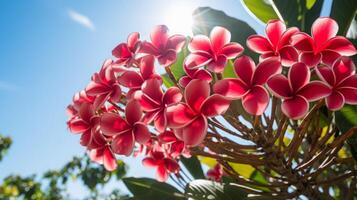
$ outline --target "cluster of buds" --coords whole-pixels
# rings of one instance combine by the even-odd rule
[[[68,125],[70,131],[81,135],[80,144],[86,147],[93,161],[103,164],[107,170],[114,170],[116,166],[116,155],[144,155],[143,165],[156,168],[158,181],[166,181],[170,173],[177,173],[180,169],[178,162],[181,156],[189,157],[193,153],[192,148],[204,148],[210,123],[215,124],[223,131],[227,129],[215,119],[234,107],[230,106],[233,101],[241,100],[243,109],[253,117],[263,115],[272,99],[281,102],[281,111],[289,119],[298,120],[304,118],[310,110],[309,105],[314,102],[325,102],[327,108],[333,111],[341,109],[345,103],[357,105],[357,77],[355,67],[349,56],[355,55],[357,50],[345,37],[336,36],[338,29],[337,23],[329,18],[317,18],[312,27],[311,36],[294,28],[287,29],[283,21],[275,20],[268,22],[266,29],[266,36],[254,35],[247,38],[247,46],[253,51],[261,55],[257,65],[249,56],[243,55],[244,48],[239,44],[231,41],[231,33],[223,27],[213,27],[209,37],[202,35],[196,35],[189,39],[181,35],[169,35],[167,26],[156,26],[150,34],[151,41],[141,41],[138,33],[130,34],[126,43],[119,44],[112,52],[115,59],[106,60],[99,72],[94,74],[85,89],[74,95],[73,101],[68,107],[69,116]],[[182,68],[186,74],[177,81],[169,67],[176,62],[178,55],[186,46],[190,52],[184,60]],[[165,69],[174,85],[170,87],[165,87],[162,79],[155,69],[155,65],[159,65]],[[233,68],[236,78],[225,78],[221,75],[230,60],[234,60]],[[208,173],[215,180],[219,180],[222,173],[222,167],[218,165]]]

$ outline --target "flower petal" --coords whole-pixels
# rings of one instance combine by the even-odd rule
[[[299,29],[295,27],[290,27],[292,28],[289,28],[285,31],[281,37],[279,42],[278,49],[280,49],[287,45],[290,45],[291,37],[295,34],[299,32]]]
[[[149,79],[144,82],[142,86],[142,92],[144,93],[158,104],[161,105],[162,99],[164,94],[163,93],[161,87],[162,82],[156,79]]]
[[[134,136],[131,131],[127,131],[127,132],[120,134],[115,137],[114,138],[112,142],[111,147],[114,153],[121,155],[125,155],[128,156],[132,153],[134,146],[135,143]]]
[[[197,35],[193,37],[191,41],[188,45],[188,48],[190,52],[204,52],[211,53],[211,43],[208,37],[204,35]]]
[[[293,98],[289,99],[285,99],[282,103],[281,107],[284,114],[289,118],[296,120],[296,119],[300,119],[305,116],[308,111],[309,107],[308,101],[303,97],[298,95]]]
[[[174,160],[165,158],[164,161],[165,168],[170,172],[175,173],[179,170],[180,167],[179,167],[178,163]]]
[[[143,82],[143,80],[139,73],[132,71],[126,71],[119,77],[118,78],[119,83],[124,86],[130,88],[140,88]]]
[[[339,84],[339,87],[350,87],[357,88],[357,74],[353,75],[345,79]]]
[[[267,84],[270,90],[273,94],[275,96],[281,98],[287,98],[291,96],[292,94],[288,79],[283,75],[282,74],[278,74],[273,76],[267,81]]]
[[[154,119],[154,124],[157,131],[161,133],[165,131],[167,126],[167,119],[165,110],[161,110],[163,111],[159,112],[155,120]]]
[[[227,57],[223,55],[221,55],[217,57],[217,60],[213,61],[207,64],[208,71],[209,70],[215,73],[222,73],[227,63]]]
[[[85,102],[83,102],[80,107],[79,110],[79,114],[80,118],[89,123],[90,122],[92,117],[95,115],[93,105],[89,103]]]
[[[175,105],[167,107],[166,114],[167,119],[168,123],[168,127],[175,128],[179,128],[185,125],[191,121],[194,117],[195,116],[193,112],[189,107],[189,106],[183,103],[180,103]]]
[[[230,42],[231,38],[231,34],[226,28],[218,26],[215,26],[211,31],[210,36],[212,47],[213,52],[218,53],[224,46]]]
[[[344,56],[352,56],[356,54],[357,52],[356,48],[354,46],[349,40],[344,37],[340,36],[337,36],[328,41],[325,47],[325,49],[327,49],[335,51],[340,54]]]
[[[146,157],[148,158],[144,158],[142,161],[142,164],[146,167],[156,167],[158,163],[157,162],[156,160],[150,157]]]
[[[152,77],[153,74],[155,73],[154,68],[155,57],[150,55],[143,57],[140,61],[140,72],[142,76],[143,79],[146,80]]]
[[[230,104],[230,100],[228,100],[222,96],[218,94],[214,94],[206,99],[202,104],[201,108],[200,109],[202,114],[206,116],[207,117],[211,117],[223,114],[228,109]]]
[[[333,111],[336,111],[342,108],[345,102],[345,98],[344,97],[341,93],[337,91],[333,91],[330,96],[328,96],[325,100],[327,108]]]
[[[195,146],[201,144],[205,137],[207,133],[207,127],[208,127],[206,118],[202,116],[199,116],[189,124],[182,129],[182,132],[183,138],[182,138],[186,145]]]
[[[175,104],[176,103],[180,102],[182,98],[182,94],[179,88],[177,87],[172,87],[168,89],[165,93],[163,97],[163,103],[167,105]]]
[[[110,87],[102,83],[99,83],[94,81],[90,81],[85,90],[86,94],[90,96],[94,96],[107,93],[110,92]]]
[[[247,42],[247,46],[253,51],[257,53],[262,54],[270,52],[274,51],[273,50],[271,46],[271,45],[267,39],[262,36],[258,35],[253,35],[249,37],[248,36]]]
[[[134,49],[138,46],[137,45],[140,41],[139,42],[140,34],[138,32],[134,32],[130,34],[127,39],[127,43],[128,47],[132,50],[136,50]]]
[[[301,53],[299,57],[299,61],[305,64],[309,67],[314,67],[320,63],[322,59],[322,54],[320,53],[314,54],[316,53],[310,52],[305,52]]]
[[[321,52],[322,56],[322,62],[327,65],[330,66],[332,66],[335,61],[340,57],[341,57],[341,55],[335,51],[333,50],[325,50]]]
[[[281,60],[282,65],[286,66],[290,66],[296,62],[297,62],[299,55],[297,51],[293,46],[287,45],[280,49],[279,52]]]
[[[270,20],[267,24],[265,31],[268,38],[271,44],[274,49],[274,51],[277,49],[278,45],[279,42],[281,37],[286,30],[286,26],[285,26],[284,22],[283,22],[279,20]]]
[[[103,163],[106,170],[110,171],[114,171],[117,167],[117,162],[115,157],[109,148],[110,147],[106,147],[104,150],[103,157]]]
[[[147,143],[150,139],[151,136],[147,126],[143,123],[142,122],[138,122],[136,123],[135,123],[132,130],[135,138],[135,141],[141,144],[143,144]]]
[[[269,78],[273,75],[280,73],[281,73],[282,69],[281,65],[278,59],[273,57],[274,58],[270,58],[266,59],[258,64],[256,68],[253,76],[252,83],[256,85],[262,85],[266,83]]]
[[[242,102],[243,108],[249,113],[253,115],[261,115],[266,109],[268,105],[269,101],[269,95],[265,88],[259,85],[255,86],[243,97]]]
[[[200,108],[204,100],[208,97],[210,93],[210,89],[209,84],[205,81],[197,79],[196,79],[194,80],[193,80],[186,86],[184,95],[186,102],[190,107],[193,110],[197,112],[200,112]]]
[[[179,83],[181,87],[185,88],[192,79],[191,78],[187,76],[184,76],[179,79]]]
[[[128,46],[126,43],[121,43],[112,50],[112,55],[117,58],[130,58],[132,55]]]
[[[101,129],[102,130],[104,135],[112,136],[123,132],[131,128],[129,126],[127,123],[119,114],[111,113],[104,113],[101,117],[100,121],[100,125]]]
[[[346,88],[339,88],[339,92],[343,95],[346,103],[349,104],[353,105],[357,105],[357,87],[353,88],[349,88],[345,87]]]
[[[211,72],[210,74],[207,70],[201,69],[200,69],[196,71],[193,76],[195,79],[206,80],[204,81],[210,82],[212,81],[212,77]]]
[[[321,80],[325,82],[331,86],[334,86],[336,82],[336,79],[334,74],[331,68],[330,67],[321,65],[322,66],[318,66],[314,69],[316,69],[316,73]]]
[[[166,46],[168,39],[168,27],[164,25],[157,25],[159,26],[155,26],[151,32],[150,36],[152,43],[156,48],[160,49],[164,49]]]
[[[327,96],[331,94],[331,88],[323,82],[319,81],[311,81],[311,82],[307,84],[299,90],[298,94],[306,98],[307,101],[312,102],[310,101],[315,101],[326,97]]]
[[[314,41],[308,34],[301,32],[300,32],[291,36],[291,44],[297,49],[301,51],[313,51]]]
[[[177,54],[175,50],[171,49],[168,50],[163,54],[159,56],[158,57],[158,61],[161,65],[165,67],[169,66],[175,62],[177,58]]]
[[[237,76],[249,87],[252,82],[253,76],[255,69],[255,64],[253,60],[248,56],[243,55],[235,60],[234,65],[234,69]]]
[[[356,70],[356,68],[352,60],[353,59],[351,59],[347,57],[341,57],[334,63],[332,68],[334,72],[336,78],[336,82],[337,84],[348,77],[349,77],[354,74],[355,74]]]
[[[317,19],[316,19],[312,26],[311,31],[312,36],[315,42],[316,47],[318,48],[323,47],[323,46],[326,42],[337,34],[338,30],[338,25],[336,21],[328,17],[321,17]]]
[[[165,131],[159,134],[161,135],[158,136],[158,140],[163,143],[169,143],[176,142],[177,140],[176,136],[175,135],[172,131]]]
[[[125,110],[125,114],[127,122],[132,125],[140,120],[142,116],[142,110],[140,104],[137,100],[130,100],[127,104]]]
[[[68,126],[71,132],[74,133],[82,133],[90,128],[90,125],[85,121],[81,119],[70,119],[72,120],[68,121]]]
[[[220,54],[222,54],[226,56],[228,60],[229,59],[233,59],[235,58],[243,52],[244,48],[238,43],[233,42],[231,43],[230,43],[226,45],[221,49]]]
[[[308,67],[303,63],[295,63],[290,69],[288,73],[288,76],[289,84],[293,92],[296,92],[310,81],[310,71]]]
[[[180,52],[182,49],[185,43],[186,39],[186,37],[182,35],[173,35],[168,38],[168,42],[166,48],[168,49],[172,49],[176,51],[176,52]]]
[[[191,53],[185,58],[185,62],[184,62],[187,67],[187,68],[191,69],[200,67],[206,65],[210,62],[212,61],[212,59],[210,55],[205,53]]]
[[[237,99],[238,99],[245,95],[248,90],[248,87],[242,80],[233,78],[225,78],[227,79],[220,80],[215,83],[213,88],[214,92],[224,96],[228,98]]]
[[[161,182],[165,182],[168,178],[168,172],[167,172],[165,167],[163,166],[165,165],[159,165],[157,168],[156,176],[157,180]]]

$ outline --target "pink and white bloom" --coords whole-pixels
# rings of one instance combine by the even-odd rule
[[[235,74],[240,78],[228,78],[218,81],[214,86],[214,92],[231,99],[242,99],[242,104],[244,109],[249,113],[255,115],[260,115],[264,112],[268,105],[269,101],[269,94],[264,87],[265,84],[270,77],[275,74],[281,73],[282,68],[280,63],[277,58],[269,58],[259,63],[256,68],[254,61],[250,57],[246,56],[242,56],[234,61],[234,68]]]
[[[184,141],[186,145],[195,146],[199,145],[205,137],[207,132],[207,118],[217,116],[223,114],[228,108],[230,104],[230,100],[228,100],[222,96],[218,94],[210,95],[210,88],[209,83],[203,80],[196,79],[193,80],[186,86],[184,96],[186,103],[180,103],[176,105],[167,108],[167,114],[168,126],[174,129],[175,134],[180,140]]]
[[[177,53],[181,51],[185,43],[186,39],[183,35],[175,35],[169,36],[168,33],[169,30],[167,26],[163,25],[157,25],[150,34],[151,42],[143,41],[138,51],[140,57],[148,55],[152,55],[156,57],[159,63],[165,67],[169,66],[175,62],[177,57]]]
[[[207,173],[207,177],[212,180],[216,181],[220,181],[222,178],[224,172],[223,169],[222,165],[218,164],[216,164],[213,168],[208,170]]]
[[[330,18],[326,17],[321,17],[316,19],[312,26],[311,31],[312,37],[305,33],[301,32],[296,34],[292,36],[291,42],[294,47],[301,51],[299,61],[305,63],[308,67],[313,67],[321,62],[330,65],[340,56],[351,56],[356,55],[357,51],[353,45],[349,40],[342,36],[336,36],[338,29],[338,25],[336,21]]]
[[[137,51],[141,43],[140,40],[140,34],[136,32],[134,32],[129,35],[127,39],[127,43],[121,43],[112,50],[112,55],[117,58],[119,59],[115,61],[115,64],[122,65],[129,67],[130,66],[135,66],[139,63],[138,62],[135,58],[136,51]]]
[[[105,113],[101,116],[100,123],[100,127],[102,131],[105,136],[113,138],[112,142],[111,147],[114,153],[129,156],[132,152],[136,141],[137,143],[144,144],[149,141],[151,136],[149,131],[145,123],[141,122],[142,115],[142,111],[139,103],[135,100],[132,100],[127,103],[125,111],[125,120],[119,114],[115,113]]]
[[[212,80],[212,76],[208,71],[204,69],[200,69],[194,68],[193,69],[189,68],[184,64],[183,68],[186,74],[186,76],[184,76],[179,79],[179,83],[181,87],[186,87],[189,82],[195,79],[206,80],[209,84]]]
[[[305,116],[309,109],[309,102],[319,100],[327,96],[331,93],[331,89],[328,85],[321,81],[310,81],[310,71],[308,67],[303,63],[295,63],[289,70],[288,74],[288,78],[281,74],[274,75],[268,80],[267,84],[274,96],[278,97],[283,99],[281,107],[283,113],[288,117],[292,119],[299,119]]]
[[[290,28],[286,30],[286,26],[283,21],[277,20],[270,20],[267,24],[265,31],[267,36],[266,38],[262,36],[258,35],[254,35],[250,36],[247,40],[247,46],[253,51],[257,53],[261,54],[260,59],[263,60],[267,58],[274,57],[278,57],[281,61],[282,65],[286,66],[290,66],[298,60],[298,52],[290,43],[291,36],[299,31],[299,29],[295,27]]]
[[[332,68],[327,66],[320,66],[316,67],[316,71],[319,78],[329,85],[332,89],[332,93],[326,97],[325,102],[328,109],[335,111],[341,109],[345,103],[353,105],[357,105],[357,81],[356,68],[353,62],[350,58],[346,57],[341,57],[333,64]]]
[[[231,33],[226,29],[222,27],[217,26],[212,29],[210,34],[210,38],[204,35],[198,35],[194,36],[188,46],[190,53],[185,60],[185,64],[189,69],[198,68],[207,65],[209,70],[215,73],[219,73],[223,72],[223,71],[228,59],[233,59],[242,53],[244,49],[239,43],[231,42]]]
[[[110,146],[104,142],[103,142],[101,147],[94,149],[90,150],[89,152],[89,156],[91,160],[99,164],[100,164],[104,165],[105,169],[109,171],[114,171],[117,167],[117,160],[116,160],[115,156],[110,148]]]

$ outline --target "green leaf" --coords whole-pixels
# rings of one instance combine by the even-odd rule
[[[223,73],[223,77],[226,78],[236,78],[236,73],[235,75],[233,63],[230,59],[227,63],[227,64],[224,69]]]
[[[278,15],[277,15],[269,1],[263,0],[243,0],[242,2],[245,7],[249,10],[260,20],[265,23],[272,19],[279,19]]]
[[[183,194],[173,186],[166,183],[156,181],[156,180],[148,178],[139,178],[129,177],[127,178],[123,178],[123,181],[126,186],[130,192],[134,195],[134,199],[156,200],[181,200],[185,199]]]
[[[336,124],[342,134],[347,132],[348,130],[354,126],[357,126],[357,106],[347,105],[346,104],[343,108],[335,113],[336,120]],[[357,161],[357,132],[354,132],[354,133],[347,141],[351,149],[352,154],[355,160]]]
[[[311,9],[314,5],[316,2],[316,0],[306,0],[306,7],[307,9]]]
[[[186,168],[191,174],[195,179],[204,179],[205,177],[204,173],[202,169],[201,163],[200,162],[196,156],[192,156],[189,158],[181,157],[180,159],[183,164]]]
[[[185,194],[189,197],[196,200],[205,200],[209,199],[220,200],[237,200],[246,199],[247,195],[241,188],[235,186],[234,184],[230,183],[222,183],[206,180],[198,179],[200,180],[195,180],[186,185],[185,192]]]
[[[183,76],[186,74],[183,68],[184,59],[186,58],[189,53],[188,48],[187,50],[187,45],[184,46],[182,50],[177,56],[176,62],[170,66],[171,71],[177,81]]]
[[[320,15],[322,7],[324,0],[316,0],[311,8],[308,8],[308,4],[307,7],[308,10],[306,11],[304,21],[305,21],[304,25],[305,26],[300,29],[307,32],[310,32],[311,28],[311,27],[313,23]]]
[[[258,55],[250,51],[246,46],[246,39],[251,35],[256,34],[255,30],[249,26],[246,22],[237,19],[227,15],[223,11],[213,9],[209,7],[198,7],[193,13],[193,34],[200,34],[209,35],[209,34],[213,27],[217,26],[221,26],[227,28],[231,33],[231,40],[240,43],[245,49],[245,54],[250,56],[256,61],[258,61]]]
[[[169,88],[173,86],[174,86],[174,84],[170,78],[169,78],[168,74],[161,74],[161,77],[163,81],[163,84],[167,87],[165,88]]]
[[[346,35],[352,21],[356,14],[357,8],[357,1],[355,0],[334,0],[332,4],[330,17],[331,17],[336,20],[339,26],[339,29],[338,34],[341,35]]]

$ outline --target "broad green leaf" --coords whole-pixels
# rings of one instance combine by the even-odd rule
[[[226,78],[235,78],[236,76],[235,71],[234,73],[234,68],[233,63],[230,59],[227,63],[227,64],[224,69],[223,73],[223,77]]]
[[[163,84],[167,87],[165,88],[169,88],[173,86],[174,86],[174,84],[170,78],[169,78],[168,74],[161,74],[161,77],[163,81]]]
[[[316,0],[306,0],[306,7],[307,9],[311,9],[314,5],[316,2]]]
[[[193,34],[200,34],[209,35],[213,27],[217,26],[221,26],[227,28],[231,33],[231,39],[233,42],[237,42],[241,44],[245,49],[244,53],[252,57],[256,62],[258,59],[258,55],[250,51],[246,46],[246,39],[250,36],[256,33],[254,29],[249,26],[246,22],[237,19],[227,15],[224,12],[207,7],[198,7],[193,13]]]
[[[272,19],[279,19],[278,15],[277,15],[269,1],[263,0],[243,0],[242,2],[245,7],[249,10],[260,20],[265,23]]]
[[[200,162],[196,156],[192,156],[189,158],[181,157],[180,159],[183,164],[185,167],[195,179],[204,179],[205,177],[204,173],[202,169],[201,163]]]
[[[133,195],[135,200],[136,199],[155,200],[161,199],[159,200],[181,200],[185,199],[183,194],[173,186],[166,183],[156,181],[156,180],[148,178],[138,178],[130,177],[128,178],[124,178],[122,179],[124,183],[128,189]]]
[[[357,126],[357,106],[349,105],[345,105],[342,109],[336,112],[336,124],[342,134],[347,132],[348,130],[354,126]],[[351,152],[355,160],[357,161],[357,132],[354,132],[354,133],[347,141],[351,149]]]
[[[330,17],[336,20],[339,26],[339,29],[338,34],[341,35],[346,35],[351,23],[354,18],[356,14],[357,8],[357,1],[355,0],[333,0]]]
[[[183,76],[186,74],[184,70],[183,71],[183,66],[184,60],[187,56],[189,53],[188,48],[187,50],[187,45],[185,45],[182,50],[177,56],[176,62],[170,66],[171,71],[177,81]]]

